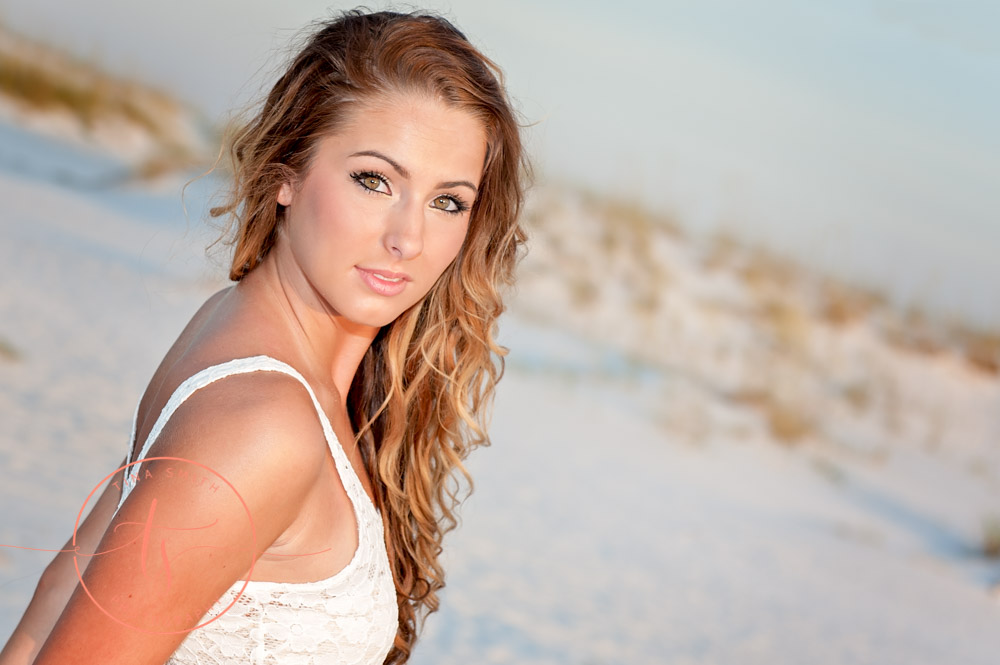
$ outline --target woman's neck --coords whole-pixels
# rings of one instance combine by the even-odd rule
[[[379,329],[350,321],[329,308],[305,281],[285,273],[272,252],[237,284],[233,291],[240,304],[254,309],[255,320],[266,321],[266,327],[280,339],[281,346],[300,361],[304,369],[316,375],[325,383],[331,383],[337,392],[341,406],[346,405],[347,395],[358,367]]]

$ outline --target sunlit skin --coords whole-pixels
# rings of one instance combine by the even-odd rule
[[[315,293],[315,304],[325,312],[374,329],[387,324],[422,297],[457,254],[465,238],[471,205],[475,199],[485,154],[485,140],[480,122],[464,111],[451,109],[432,99],[413,96],[357,110],[345,128],[322,141],[303,182],[283,185],[277,201],[287,207],[286,242],[275,254],[279,272],[291,279],[303,278]],[[397,294],[384,295],[369,287],[365,272],[386,275],[393,281],[376,281]]]
[[[355,372],[378,330],[421,299],[455,258],[465,238],[486,155],[485,130],[478,118],[427,96],[412,94],[382,97],[355,108],[335,133],[321,141],[303,178],[280,187],[276,201],[287,208],[278,239],[264,261],[221,297],[211,316],[224,323],[199,344],[230,344],[234,333],[245,339],[248,348],[272,347],[271,355],[290,359],[314,387],[326,392],[327,412],[367,490],[372,493],[346,416],[346,398]],[[291,568],[313,568],[314,576],[326,564],[345,564],[353,553],[353,520],[347,519],[347,538],[336,542],[327,563],[322,556],[297,562],[261,560],[254,572],[262,579],[282,577]],[[338,501],[318,500],[317,523],[331,524],[350,510],[346,501],[340,513],[329,512]],[[323,543],[299,543],[299,551],[311,551]],[[374,272],[399,280],[375,282]]]
[[[378,330],[420,300],[455,258],[464,242],[487,151],[482,122],[431,97],[406,94],[382,97],[354,109],[335,134],[321,140],[304,175],[281,186],[276,199],[287,209],[277,240],[264,260],[235,285],[214,294],[193,317],[153,376],[138,415],[136,439],[143,442],[171,392],[199,369],[233,358],[267,354],[293,365],[312,387],[365,491],[373,493],[347,413],[346,398],[353,376]],[[119,491],[110,484],[76,535],[82,551],[107,551],[116,523],[141,522],[155,498],[157,520],[170,526],[198,525],[210,507],[215,523],[211,549],[184,540],[188,531],[171,531],[170,550],[190,552],[170,562],[171,585],[165,590],[133,570],[141,561],[128,549],[84,562],[87,588],[122,605],[115,610],[133,625],[169,626],[203,614],[225,590],[248,573],[245,559],[218,558],[226,551],[245,552],[251,538],[256,546],[252,580],[298,582],[326,579],[348,564],[357,546],[357,524],[309,396],[295,379],[276,372],[254,372],[221,380],[194,393],[175,414],[147,455],[177,456],[206,466],[231,483],[245,503],[215,500],[199,506],[185,486],[156,477],[141,482],[112,522]],[[54,589],[20,625],[18,641],[0,661],[26,664],[41,646],[36,663],[163,663],[185,636],[141,633],[113,622],[79,591],[70,597],[77,580],[72,555],[59,555],[39,585]],[[65,610],[50,633],[51,619],[65,603]]]
[[[277,301],[298,330],[291,331],[332,374],[338,390],[345,396],[357,366],[377,331],[423,297],[458,253],[466,235],[471,208],[477,193],[486,153],[485,131],[480,121],[467,112],[446,106],[442,101],[417,94],[389,96],[356,108],[338,132],[320,142],[307,174],[300,182],[286,183],[278,193],[278,203],[287,206],[285,223],[277,242],[265,261],[241,282],[239,289],[280,291]],[[406,276],[400,293],[386,296],[371,287],[372,271]],[[385,288],[400,289],[398,283],[382,282]]]

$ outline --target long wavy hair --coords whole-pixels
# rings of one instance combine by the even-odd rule
[[[230,196],[210,214],[229,217],[227,236],[234,249],[229,277],[236,282],[255,268],[274,244],[285,210],[276,200],[280,185],[304,177],[320,139],[337,132],[351,106],[383,95],[414,92],[431,95],[480,119],[487,133],[487,154],[478,196],[472,208],[467,236],[456,258],[423,299],[379,331],[361,363],[348,394],[348,411],[382,512],[399,605],[398,633],[386,663],[404,663],[409,657],[423,619],[438,608],[444,573],[439,559],[444,534],[455,526],[463,479],[471,490],[471,480],[462,463],[473,447],[489,443],[484,423],[506,352],[495,340],[495,323],[504,309],[502,294],[514,280],[514,270],[525,236],[519,221],[528,169],[517,119],[504,87],[501,71],[445,19],[424,13],[366,12],[354,10],[319,26],[268,94],[259,111],[232,134],[227,146],[234,174]]]

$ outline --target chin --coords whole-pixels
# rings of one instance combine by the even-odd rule
[[[377,328],[381,328],[392,323],[412,308],[419,305],[428,294],[424,293],[414,301],[413,294],[408,294],[410,297],[385,299],[381,298],[356,300],[352,302],[345,302],[343,307],[337,307],[335,303],[331,303],[334,309],[345,319],[356,325]]]
[[[381,328],[392,323],[400,317],[406,310],[401,311],[387,312],[375,312],[371,311],[363,312],[357,312],[354,316],[345,314],[345,318],[358,325],[376,328]]]

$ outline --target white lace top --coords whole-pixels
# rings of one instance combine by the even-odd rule
[[[167,665],[211,664],[216,665],[347,665],[362,664],[381,665],[392,645],[397,627],[397,608],[395,591],[384,542],[382,519],[365,492],[311,387],[294,368],[267,355],[232,360],[203,370],[183,382],[169,398],[136,459],[142,460],[177,407],[196,390],[231,374],[258,371],[279,371],[293,376],[305,386],[314,403],[341,480],[352,503],[358,528],[358,547],[349,565],[328,579],[304,583],[284,583],[260,581],[237,581],[204,616],[218,618],[188,635],[168,661]],[[134,486],[139,464],[134,465],[124,483],[119,509]],[[138,406],[133,421],[128,463],[132,461]],[[236,598],[234,606],[222,612]]]

